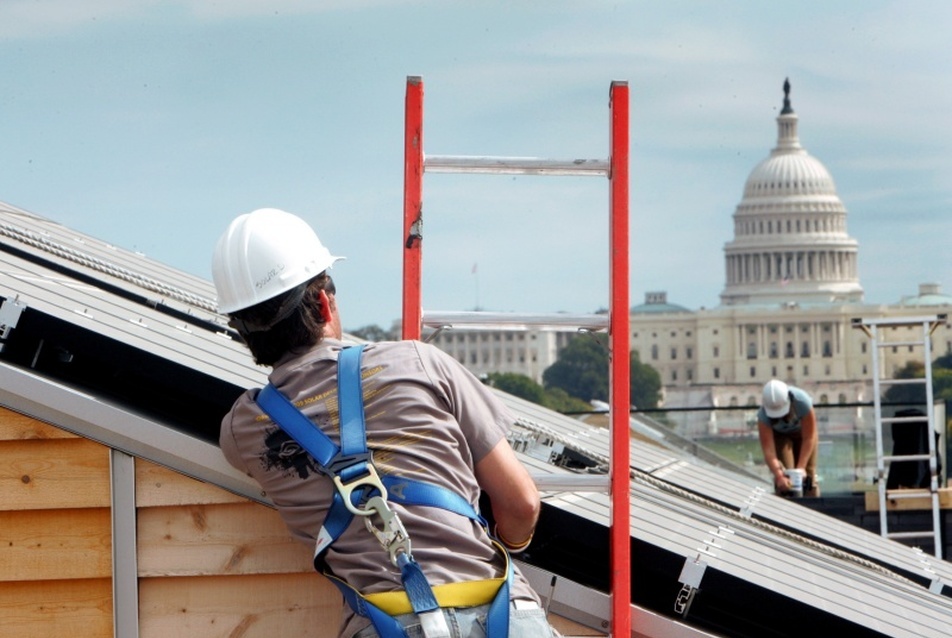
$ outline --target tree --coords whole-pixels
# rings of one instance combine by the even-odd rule
[[[630,399],[633,407],[645,409],[652,409],[657,407],[661,398],[661,380],[660,375],[652,366],[641,362],[637,352],[632,352],[630,360]]]
[[[933,368],[940,368],[952,370],[952,353],[947,353],[937,358],[933,363]]]
[[[575,338],[559,353],[558,360],[543,373],[543,381],[547,390],[561,389],[571,396],[587,401],[597,400],[608,401],[609,389],[609,360],[606,334],[600,334]],[[657,371],[649,365],[641,362],[637,352],[632,352],[630,358],[630,379],[629,398],[632,405],[644,409],[657,408],[661,396],[661,379]]]
[[[543,374],[543,383],[547,390],[561,388],[569,395],[587,401],[595,400],[608,401],[608,361],[607,338],[603,334],[581,336],[573,339],[559,352],[556,362],[546,369]]]
[[[526,375],[517,373],[502,373],[494,372],[488,374],[486,379],[489,385],[514,396],[519,397],[537,404],[544,405],[546,392],[543,387]]]
[[[926,402],[926,395],[924,386],[921,384],[913,384],[911,385],[890,385],[882,398],[889,403],[916,404],[921,404]],[[924,378],[925,374],[925,367],[923,363],[918,361],[910,361],[896,372],[895,378],[900,379],[905,379]]]
[[[938,368],[933,370],[933,390],[934,398],[946,401],[952,400],[952,369],[944,368]]]
[[[387,331],[375,324],[371,324],[355,330],[351,330],[345,331],[349,334],[368,341],[375,342],[391,340],[396,338],[391,331]]]
[[[566,391],[561,388],[552,388],[545,390],[543,405],[552,410],[562,413],[583,413],[592,411],[592,405],[580,399],[569,395]]]
[[[516,396],[561,413],[582,413],[591,411],[592,406],[588,403],[570,395],[560,388],[546,389],[526,375],[515,373],[490,373],[484,378],[487,384],[511,395]]]

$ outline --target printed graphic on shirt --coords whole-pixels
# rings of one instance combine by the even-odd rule
[[[301,479],[306,479],[315,473],[320,473],[320,467],[310,454],[292,437],[280,427],[265,429],[264,449],[260,458],[262,466],[268,471],[280,470],[287,476],[296,475]],[[307,413],[313,412],[313,404],[317,403],[321,430],[328,434],[336,442],[339,438],[339,406],[336,386],[330,390],[297,401],[294,406]],[[384,414],[372,411],[374,401],[388,394],[391,388],[382,387],[373,382],[374,377],[386,368],[383,366],[377,366],[363,372],[362,376],[364,405],[367,412],[365,416],[367,423]],[[383,442],[385,458],[375,460],[385,467],[392,454],[392,450],[401,446],[412,444],[411,437],[393,435]],[[375,455],[378,451],[375,446],[370,446]],[[260,419],[268,419],[263,414]]]
[[[309,454],[288,434],[280,428],[274,428],[267,433],[265,439],[265,451],[261,458],[262,464],[266,470],[280,469],[287,474],[295,474],[302,479],[306,479],[313,473],[318,472],[317,464]]]

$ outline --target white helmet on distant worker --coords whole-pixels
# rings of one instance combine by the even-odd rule
[[[312,228],[302,219],[292,214],[274,208],[264,208],[239,216],[233,220],[216,245],[213,258],[212,273],[218,297],[219,312],[228,314],[250,307],[286,292],[322,273],[343,257],[333,256],[321,242]]]
[[[771,418],[780,418],[786,416],[790,409],[790,401],[789,388],[787,384],[777,379],[772,379],[764,385],[763,392],[763,399],[762,403],[766,415]]]

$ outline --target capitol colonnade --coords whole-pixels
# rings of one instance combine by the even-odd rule
[[[855,252],[828,250],[807,249],[796,251],[784,251],[777,253],[761,252],[757,253],[737,254],[727,256],[727,282],[729,286],[775,282],[783,285],[793,280],[815,282],[850,280],[858,280],[858,272]]]

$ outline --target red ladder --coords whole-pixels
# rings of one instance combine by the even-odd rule
[[[603,315],[593,315],[592,321],[581,321],[579,327],[606,327],[609,335],[611,457],[609,486],[611,498],[610,550],[611,554],[611,635],[618,637],[631,635],[630,480],[629,420],[630,416],[629,263],[629,97],[627,82],[615,81],[610,86],[610,158],[606,160],[581,160],[559,161],[525,158],[450,156],[425,156],[423,148],[423,83],[421,77],[407,77],[405,108],[405,134],[402,335],[404,339],[420,339],[425,321],[421,301],[422,231],[422,179],[425,172],[479,173],[551,175],[606,175],[610,184],[609,257],[610,279],[610,306],[607,323]],[[469,319],[456,319],[471,325],[480,321],[479,313],[473,313]],[[526,326],[526,317],[512,318],[513,323]],[[492,325],[499,325],[499,314],[493,314]],[[535,316],[528,321],[548,323]]]

